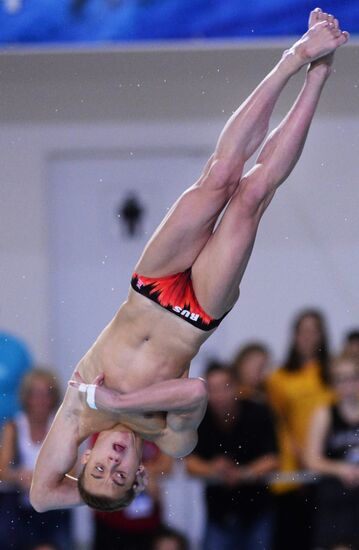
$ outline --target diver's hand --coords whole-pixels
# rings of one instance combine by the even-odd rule
[[[73,377],[73,379],[69,381],[69,385],[73,386],[74,387],[78,387],[78,385],[85,382],[81,375],[79,371],[75,371]],[[102,372],[96,376],[92,382],[93,385],[102,385],[104,382],[105,376],[103,372]]]

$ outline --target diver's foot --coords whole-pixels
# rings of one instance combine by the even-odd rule
[[[308,24],[308,28],[312,28],[314,26],[318,23],[324,21],[328,21],[333,27],[338,37],[340,32],[339,21],[332,15],[322,11],[320,8],[317,8],[310,13]],[[330,73],[330,68],[332,65],[334,58],[334,51],[318,59],[311,63],[309,70],[314,70],[322,72],[326,70],[329,75]],[[349,37],[348,33],[344,32],[342,33],[347,40]]]
[[[294,69],[298,70],[301,66],[311,63],[311,70],[317,66],[321,65],[321,71],[325,70],[329,74],[332,61],[332,57],[336,49],[347,42],[349,34],[340,30],[339,24],[334,17],[327,14],[323,17],[323,12],[318,8],[310,13],[309,24],[310,28],[292,47],[283,54],[285,58],[292,63]]]

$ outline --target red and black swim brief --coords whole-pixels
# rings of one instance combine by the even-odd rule
[[[201,330],[208,331],[218,326],[227,313],[219,319],[215,319],[209,316],[203,309],[198,302],[194,292],[191,277],[191,269],[185,271],[164,277],[145,277],[138,274],[134,273],[131,280],[131,286],[137,292],[153,301]]]

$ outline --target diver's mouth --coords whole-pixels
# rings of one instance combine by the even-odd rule
[[[126,447],[120,444],[116,443],[114,443],[113,446],[113,450],[118,453],[123,452],[126,448]]]

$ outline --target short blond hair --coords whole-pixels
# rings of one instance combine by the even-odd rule
[[[25,374],[21,382],[19,392],[19,396],[21,405],[24,410],[27,411],[29,394],[30,394],[33,382],[39,379],[44,380],[48,383],[53,399],[53,409],[57,408],[60,402],[60,388],[56,376],[52,371],[45,368],[35,368]]]

